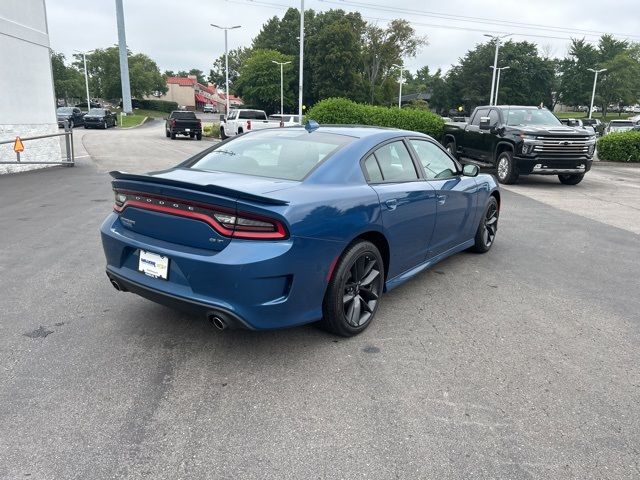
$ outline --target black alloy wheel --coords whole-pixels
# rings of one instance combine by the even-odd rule
[[[490,196],[482,218],[478,227],[475,237],[475,243],[471,250],[480,253],[485,253],[490,249],[494,242],[497,233],[499,214],[499,208],[497,200],[494,196]]]
[[[323,315],[322,324],[328,330],[342,336],[353,336],[363,331],[372,322],[378,307],[379,299],[384,287],[384,265],[380,254],[375,245],[366,241],[359,241],[348,248],[343,254],[337,264],[333,275],[328,287],[323,304]]]

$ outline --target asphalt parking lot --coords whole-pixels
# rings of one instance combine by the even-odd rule
[[[484,478],[640,479],[640,168],[598,164],[577,187],[562,186],[555,178],[532,177],[504,190],[499,233],[493,249],[486,255],[460,253],[384,296],[376,321],[361,335],[351,339],[336,338],[312,326],[274,332],[216,331],[207,322],[115,290],[108,284],[98,230],[113,201],[107,172],[116,169],[138,172],[166,168],[212,144],[208,141],[167,140],[158,121],[133,130],[75,131],[78,165],[0,177],[2,244],[0,263],[0,478],[62,479],[113,478],[185,479]]]

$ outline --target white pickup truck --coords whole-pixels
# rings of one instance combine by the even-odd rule
[[[258,130],[282,126],[280,120],[268,120],[266,112],[262,110],[244,109],[236,109],[230,110],[225,119],[221,119],[220,126],[220,135],[223,140],[227,138],[253,130]]]

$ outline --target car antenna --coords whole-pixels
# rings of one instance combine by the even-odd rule
[[[304,127],[306,131],[310,133],[318,129],[319,127],[319,123],[314,120],[308,119]]]

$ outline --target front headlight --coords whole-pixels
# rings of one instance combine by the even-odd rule
[[[593,135],[589,137],[588,140],[589,141],[593,141],[595,142],[597,138],[597,136],[595,135]]]
[[[536,136],[534,135],[525,134],[521,134],[520,137],[522,139],[526,141],[534,141],[536,140]]]

